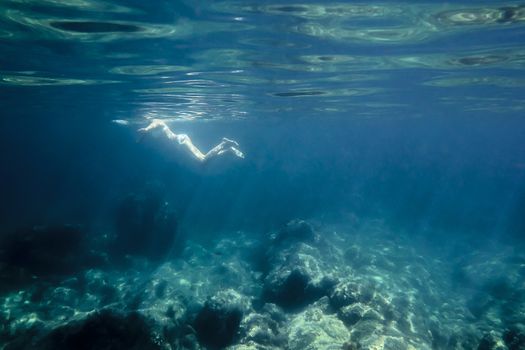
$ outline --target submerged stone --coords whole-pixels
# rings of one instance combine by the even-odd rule
[[[515,328],[513,328],[506,331],[505,332],[503,336],[504,341],[509,350],[521,350],[525,349],[525,332],[522,332]]]
[[[233,343],[238,331],[243,316],[248,310],[250,306],[247,298],[232,290],[226,290],[218,293],[214,296],[207,300],[204,306],[197,315],[194,322],[194,327],[197,333],[198,340],[204,345],[213,349],[225,347]]]
[[[277,232],[273,238],[272,245],[286,244],[290,244],[296,242],[308,242],[312,243],[318,241],[319,238],[311,224],[303,220],[296,219],[287,223],[282,229]]]
[[[338,317],[344,322],[346,326],[351,326],[355,324],[362,319],[366,311],[365,307],[360,304],[352,304],[354,305],[349,305],[342,308],[338,311]]]
[[[265,277],[262,297],[264,301],[271,302],[289,310],[303,307],[315,301],[324,296],[329,295],[336,281],[332,276],[321,251],[318,247],[320,238],[311,225],[304,220],[292,220],[272,237],[266,256],[267,273]]]
[[[498,338],[494,332],[489,332],[484,335],[480,341],[477,350],[504,350],[503,344],[499,342]]]
[[[291,319],[288,331],[288,346],[284,348],[292,350],[320,350],[343,349],[344,344],[350,339],[350,333],[343,323],[335,315],[324,312],[328,306],[328,302],[325,297]]]
[[[336,309],[356,303],[359,299],[359,286],[355,283],[343,282],[345,283],[339,283],[334,289],[330,296],[330,301],[332,306]]]
[[[359,284],[355,282],[351,281],[345,281],[337,284],[330,295],[330,304],[334,309],[338,309],[358,302],[365,303],[369,303],[373,299],[375,291],[373,286],[369,284]]]
[[[263,294],[263,298],[268,301],[272,302],[286,309],[290,309],[301,308],[315,301],[323,296],[328,295],[336,282],[329,277],[325,275],[314,257],[304,254],[299,251],[292,254],[283,265],[278,266],[269,273],[265,280]]]
[[[284,324],[275,320],[268,313],[251,313],[244,318],[240,327],[240,343],[275,348],[282,348],[284,344],[285,340],[280,331]]]
[[[52,332],[40,342],[37,348],[48,350],[72,349],[79,350],[95,350],[102,349],[115,350],[119,349],[140,350],[154,350],[161,349],[161,345],[157,341],[144,317],[137,313],[122,314],[109,310],[104,310],[95,313],[81,321],[74,321],[58,328]]]
[[[0,260],[1,272],[0,277],[3,281],[2,286],[6,287],[11,283],[20,283],[30,281],[33,276],[40,277],[45,277],[71,274],[88,267],[103,265],[103,257],[94,253],[89,245],[88,236],[80,226],[70,225],[55,225],[53,226],[43,226],[21,229],[14,232],[4,237],[1,243]]]

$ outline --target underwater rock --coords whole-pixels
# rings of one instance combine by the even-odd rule
[[[240,344],[247,344],[259,346],[266,346],[272,348],[282,348],[285,342],[285,338],[280,333],[280,329],[284,325],[272,319],[269,314],[251,313],[244,318],[240,326]]]
[[[288,245],[294,243],[300,242],[307,243],[314,243],[319,241],[319,236],[314,230],[311,224],[303,220],[298,219],[294,219],[286,224],[282,229],[272,236],[272,243],[271,243],[274,247],[280,245]]]
[[[1,278],[3,287],[7,286],[11,283],[23,283],[31,280],[32,276],[43,277],[72,274],[85,268],[102,265],[104,260],[102,256],[94,253],[90,248],[87,234],[79,226],[69,225],[54,225],[21,229],[4,237],[0,245],[1,249],[0,254]]]
[[[155,261],[164,259],[170,253],[174,246],[177,233],[177,219],[175,213],[167,202],[163,200],[162,195],[153,191],[142,195],[137,195],[133,194],[126,197],[122,201],[118,206],[116,211],[114,224],[115,228],[115,236],[112,246],[113,256],[133,255],[147,258]]]
[[[360,343],[362,349],[392,350],[409,350],[408,344],[407,344],[402,337],[384,336],[380,336],[376,337],[370,337],[370,342]]]
[[[370,309],[363,315],[363,318],[349,329],[351,334],[350,338],[352,343],[359,349],[366,350],[407,350],[411,349],[426,350],[431,350],[430,346],[416,338],[412,338],[401,332],[396,328],[394,324],[387,324],[382,320],[377,318],[378,313],[373,317],[366,316]],[[441,347],[435,347],[435,349],[445,349]]]
[[[193,324],[197,334],[197,337],[201,344],[211,348],[222,348],[231,344],[237,335],[242,318],[251,309],[250,301],[245,297],[230,289],[218,293],[212,297],[208,299],[203,307],[197,315]]]
[[[347,341],[347,342],[343,344],[342,350],[360,350],[360,345],[357,344],[351,341]]]
[[[310,306],[304,311],[298,314],[290,320],[288,331],[288,346],[284,348],[292,350],[319,350],[342,349],[344,344],[350,339],[350,333],[341,320],[334,315],[326,312],[330,306],[326,296]]]
[[[276,304],[270,303],[266,303],[262,308],[261,312],[262,312],[267,315],[273,320],[280,324],[284,324],[287,320],[287,316],[285,312],[278,306]]]
[[[337,283],[331,277],[325,274],[325,270],[321,265],[317,257],[318,252],[312,252],[313,248],[302,244],[295,249],[286,250],[280,253],[288,258],[279,260],[284,260],[284,264],[275,266],[266,277],[264,281],[263,299],[267,301],[272,302],[286,309],[293,309],[303,307],[325,295],[329,295],[333,287]]]
[[[266,260],[267,272],[264,280],[263,295],[263,301],[274,303],[286,309],[295,309],[303,307],[330,293],[333,287],[337,283],[330,273],[331,271],[320,250],[320,237],[307,222],[300,220],[292,220],[272,238],[266,254]]]
[[[494,247],[488,252],[474,252],[464,255],[457,259],[454,271],[456,277],[458,269],[461,273],[459,281],[466,281],[462,284],[456,284],[458,291],[463,294],[464,302],[469,312],[477,319],[509,325],[515,325],[523,323],[523,305],[525,305],[525,286],[523,282],[523,276],[520,272],[524,265],[525,257],[520,251],[502,247]],[[505,329],[497,329],[498,333],[503,333]],[[459,279],[455,278],[454,283]]]
[[[446,262],[425,260],[406,249],[396,248],[402,241],[389,241],[380,236],[377,241],[367,232],[360,238],[353,235],[341,236],[336,231],[322,230],[322,237],[305,222],[295,221],[261,244],[235,233],[212,242],[209,247],[189,241],[180,257],[162,262],[138,259],[124,269],[90,269],[66,278],[36,279],[30,287],[0,295],[0,342],[5,350],[22,349],[121,349],[206,349],[249,350],[300,349],[377,350],[483,349],[506,350],[525,349],[525,335],[521,327],[523,299],[519,283],[521,256],[510,261],[512,269],[499,257],[483,258],[489,263],[466,263],[464,271],[472,277],[468,293],[459,292],[463,287],[455,285],[451,291],[449,272],[455,267]],[[255,271],[247,258],[253,249],[264,245],[264,269]],[[349,259],[348,249],[353,243],[365,264]],[[483,312],[473,315],[467,302],[482,305]],[[391,265],[377,262],[391,260],[398,269],[393,274]],[[504,274],[493,269],[491,261],[496,261]],[[478,262],[480,258],[473,256],[465,260]],[[489,279],[484,271],[493,272]],[[224,285],[236,290],[224,290]]]
[[[56,329],[38,343],[37,348],[48,350],[72,349],[83,350],[114,349],[151,350],[161,349],[161,341],[153,334],[147,321],[144,317],[137,313],[122,314],[111,310],[102,310],[92,314],[85,319],[80,321],[73,321]]]
[[[353,304],[359,302],[365,303],[369,303],[373,298],[375,293],[374,288],[371,284],[359,284],[353,281],[344,281],[337,284],[330,295],[330,303],[333,308],[336,309]]]
[[[286,314],[275,304],[267,303],[257,312],[253,312],[246,315],[242,320],[239,331],[239,345],[233,347],[230,349],[269,349],[284,348],[286,341],[286,336],[283,332],[286,326],[287,320]]]
[[[355,324],[362,319],[366,311],[365,307],[361,304],[352,304],[341,308],[338,312],[338,317],[343,321],[345,325],[349,327]]]
[[[353,304],[354,303],[358,302],[359,298],[359,287],[356,283],[342,282],[335,286],[333,291],[330,296],[330,301],[332,306],[336,309]]]
[[[521,331],[515,328],[514,328],[507,330],[503,335],[503,339],[505,343],[509,350],[521,350],[525,349],[525,332],[521,332]]]
[[[477,350],[504,350],[505,348],[501,342],[499,340],[497,336],[494,332],[489,332],[484,335],[480,341]]]

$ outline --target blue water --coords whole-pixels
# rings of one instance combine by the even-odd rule
[[[327,234],[326,240],[345,251],[359,250],[360,262],[344,260],[360,278],[404,280],[399,270],[362,270],[362,264],[374,266],[382,254],[390,258],[402,256],[417,265],[416,255],[429,258],[425,268],[434,275],[443,300],[414,281],[383,290],[416,288],[429,314],[439,315],[422,330],[400,327],[405,342],[415,348],[456,349],[496,349],[497,340],[508,349],[525,349],[524,290],[525,184],[525,6],[519,1],[438,2],[356,2],[192,1],[4,0],[0,6],[0,231],[3,237],[29,237],[31,248],[7,238],[0,248],[4,328],[0,328],[0,349],[41,347],[46,333],[71,321],[71,314],[35,335],[15,331],[14,319],[37,312],[12,301],[17,292],[32,295],[26,280],[34,278],[55,294],[57,288],[82,289],[62,284],[71,275],[94,281],[98,265],[55,274],[59,260],[48,264],[46,272],[31,269],[57,253],[46,251],[47,233],[59,241],[74,227],[94,240],[80,251],[99,251],[106,266],[135,272],[146,286],[148,278],[162,278],[152,272],[167,256],[154,253],[157,246],[175,245],[165,269],[216,281],[201,293],[185,291],[199,305],[220,289],[222,274],[209,265],[205,272],[179,267],[180,262],[227,264],[236,265],[245,260],[234,252],[265,244],[271,232],[280,232],[292,219],[306,219],[320,232],[339,232],[345,244]],[[160,136],[139,141],[138,130],[154,119],[163,119],[175,133],[186,133],[204,153],[226,137],[237,140],[246,158],[220,157],[203,166]],[[254,264],[253,271],[260,271],[266,284],[223,282],[240,293],[259,300],[259,290],[271,282],[272,270]],[[455,294],[472,313],[448,328],[451,317],[438,305]],[[314,342],[298,345],[291,330],[280,335],[289,342],[258,345],[290,349],[329,349]],[[101,302],[86,309],[129,310],[124,289],[115,292],[126,307]],[[145,257],[149,268],[111,259],[114,255]],[[197,331],[196,346],[221,347]],[[101,279],[115,285],[134,285],[119,280],[125,271]],[[368,338],[355,335],[352,341],[365,349],[374,348]],[[195,245],[220,253],[208,259]],[[186,348],[168,336],[163,346]],[[177,241],[165,239],[176,221]],[[323,261],[334,274],[341,261]],[[476,330],[464,336],[451,330],[470,327]],[[123,232],[134,232],[121,241],[108,239]],[[238,332],[230,344],[248,344]],[[169,293],[178,293],[179,288],[167,281]],[[70,303],[56,301],[56,311]],[[396,252],[402,246],[414,254]],[[294,320],[285,325],[294,329]]]

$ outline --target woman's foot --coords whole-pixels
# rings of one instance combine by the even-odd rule
[[[244,158],[244,156],[243,152],[238,149],[238,143],[235,141],[225,138],[223,138],[223,140],[219,145],[219,149],[217,152],[218,155],[222,155],[228,152],[231,152],[236,156],[240,158]]]
[[[235,147],[231,146],[233,147],[230,148],[235,155],[240,158],[244,159],[244,155],[242,151],[241,151]]]
[[[239,145],[236,141],[223,137],[222,140],[221,144],[225,144],[223,145],[228,146],[230,147],[233,146],[238,147]]]

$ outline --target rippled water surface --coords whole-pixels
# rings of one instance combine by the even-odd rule
[[[0,106],[14,112],[78,107],[98,105],[108,118],[135,119],[150,116],[187,119],[260,119],[303,116],[356,118],[371,117],[422,117],[434,114],[521,114],[525,107],[522,91],[525,85],[525,4],[516,1],[336,2],[211,1],[175,1],[21,0],[4,0],[0,6]],[[20,93],[35,101],[30,107],[20,102]]]

